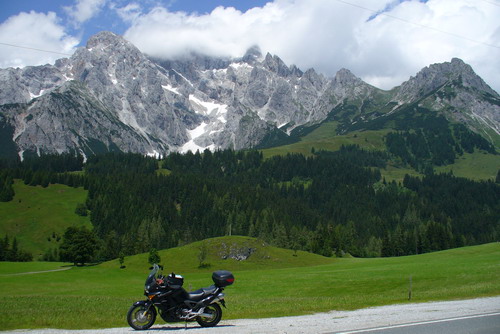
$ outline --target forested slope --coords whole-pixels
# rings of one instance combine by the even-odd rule
[[[101,259],[117,258],[120,252],[128,255],[148,251],[152,248],[161,249],[221,235],[243,235],[257,237],[280,247],[305,250],[328,256],[349,253],[356,256],[393,256],[420,253],[498,240],[500,229],[500,184],[490,181],[477,182],[444,174],[430,173],[421,178],[407,176],[402,183],[388,182],[381,178],[380,169],[384,167],[388,158],[387,153],[365,151],[351,145],[336,152],[317,152],[311,157],[295,154],[264,159],[259,151],[244,152],[228,150],[212,152],[206,150],[202,153],[172,154],[161,160],[134,154],[113,154],[91,157],[83,166],[85,172],[79,174],[51,170],[49,162],[37,165],[32,162],[24,162],[16,168],[4,168],[1,175],[4,189],[9,189],[8,183],[14,178],[22,178],[28,184],[55,182],[85,187],[89,192],[83,211],[89,212],[92,224],[103,246],[98,255]],[[162,173],[157,169],[160,165],[171,173]],[[75,169],[74,165],[67,162],[66,170]],[[77,156],[76,165],[81,162]]]

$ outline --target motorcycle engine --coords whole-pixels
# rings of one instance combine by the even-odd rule
[[[176,322],[185,321],[185,314],[189,313],[189,309],[185,308],[180,307],[182,306],[176,306],[178,307],[171,308],[167,310],[167,309],[160,308],[159,311],[161,317],[164,321],[169,322]]]

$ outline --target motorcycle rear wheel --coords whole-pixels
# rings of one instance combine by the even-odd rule
[[[220,321],[222,317],[222,310],[220,306],[216,303],[209,305],[205,307],[204,313],[206,314],[210,314],[210,317],[206,317],[200,316],[196,318],[196,320],[200,326],[205,327],[213,327],[217,325]]]
[[[145,305],[134,305],[130,307],[130,308],[127,314],[127,322],[133,329],[138,330],[145,330],[151,327],[154,323],[157,315],[156,310],[154,306],[152,306],[148,309]]]

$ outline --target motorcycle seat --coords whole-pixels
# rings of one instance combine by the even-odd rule
[[[199,289],[195,291],[191,292],[188,293],[188,299],[194,301],[198,301],[203,299],[214,293],[217,288],[216,289],[215,285],[212,285],[212,286]]]

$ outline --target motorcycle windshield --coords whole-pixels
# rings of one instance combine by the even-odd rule
[[[159,269],[158,265],[154,264],[152,270],[147,278],[145,282],[145,285],[146,287],[152,285],[153,282],[155,282],[156,276],[159,270]]]

